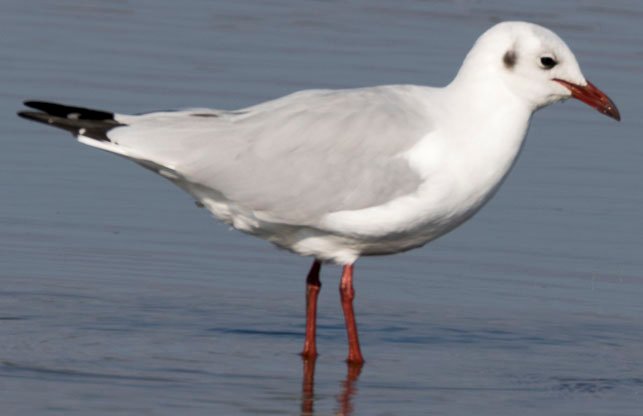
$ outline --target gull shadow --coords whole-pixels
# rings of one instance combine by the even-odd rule
[[[357,364],[347,363],[347,371],[345,379],[341,383],[341,390],[339,395],[337,396],[338,408],[335,414],[339,416],[349,416],[353,413],[354,409],[352,401],[358,390],[356,384],[363,368],[363,364]],[[301,416],[314,416],[314,404],[315,400],[314,387],[314,383],[316,359],[306,359],[302,359],[303,365],[301,405]]]

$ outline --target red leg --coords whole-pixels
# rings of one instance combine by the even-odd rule
[[[305,341],[302,353],[301,354],[304,359],[314,359],[317,357],[316,341],[316,323],[317,301],[319,292],[321,288],[321,283],[319,278],[319,274],[321,267],[321,263],[319,260],[315,260],[312,265],[307,277],[306,298],[306,330]]]
[[[340,284],[340,291],[342,306],[344,314],[348,338],[349,350],[347,361],[348,363],[359,364],[363,363],[364,361],[360,348],[356,322],[353,309],[353,300],[355,296],[352,280],[353,276],[353,264],[344,266]]]

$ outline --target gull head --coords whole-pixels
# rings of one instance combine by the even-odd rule
[[[494,26],[480,36],[466,58],[454,82],[485,84],[497,88],[503,88],[535,110],[550,104],[573,97],[589,105],[608,116],[620,121],[619,111],[609,97],[597,88],[585,78],[573,53],[562,39],[550,30],[535,24],[524,22],[503,22]]]

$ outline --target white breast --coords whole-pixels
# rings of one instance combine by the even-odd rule
[[[511,107],[510,114],[496,110],[491,116],[476,124],[464,125],[457,123],[444,123],[449,126],[455,126],[451,130],[441,129],[430,133],[404,155],[413,169],[425,180],[415,193],[401,197],[383,205],[360,210],[336,212],[327,215],[324,219],[322,228],[326,231],[354,239],[358,249],[363,254],[382,254],[402,251],[420,246],[455,228],[474,214],[491,198],[512,167],[520,151],[528,127],[530,112]]]

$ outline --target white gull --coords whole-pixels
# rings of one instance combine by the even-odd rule
[[[556,34],[541,26],[524,22],[503,22],[491,28],[476,41],[453,81],[444,88],[404,85],[382,86],[356,89],[303,91],[237,111],[200,109],[127,115],[30,100],[24,104],[41,111],[21,111],[20,116],[71,131],[82,143],[126,157],[174,182],[221,220],[242,231],[267,240],[280,247],[315,259],[307,279],[307,323],[303,357],[316,358],[315,321],[321,262],[331,261],[344,266],[340,288],[349,341],[348,362],[363,363],[353,311],[353,265],[360,256],[391,254],[419,247],[464,223],[491,198],[512,167],[522,147],[532,114],[539,108],[574,96],[614,119],[621,119],[616,107],[608,97],[585,79],[571,50]]]

